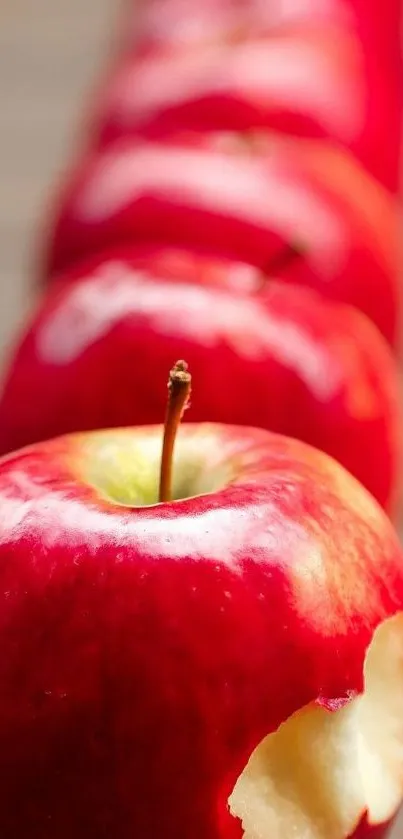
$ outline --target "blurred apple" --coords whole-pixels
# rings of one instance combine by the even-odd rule
[[[80,434],[31,447],[0,461],[0,584],[3,595],[0,625],[0,833],[3,839],[84,839],[150,837],[209,839],[282,839],[292,836],[308,839],[382,839],[403,795],[403,737],[401,719],[403,696],[403,559],[399,541],[386,516],[366,491],[333,460],[303,444],[254,429],[192,424],[182,428],[176,447],[172,502],[157,504],[162,431],[161,426]],[[242,380],[242,393],[250,398],[249,381]]]
[[[59,196],[48,238],[45,273],[48,277],[105,248],[145,242],[203,248],[216,254],[247,262],[269,272],[286,246],[295,246],[302,252],[302,259],[292,262],[281,275],[281,279],[318,288],[328,297],[353,304],[368,314],[392,344],[396,339],[398,312],[398,207],[396,202],[346,154],[329,144],[317,141],[287,140],[260,134],[241,137],[220,133],[205,137],[195,134],[172,138],[164,143],[140,140],[121,143],[86,159]]]
[[[121,65],[106,82],[102,80],[96,104],[91,113],[89,125],[95,144],[107,144],[117,138],[141,131],[151,136],[162,136],[179,129],[208,130],[245,130],[265,128],[287,134],[328,137],[349,148],[368,170],[394,191],[398,182],[401,118],[400,96],[397,86],[399,76],[385,73],[379,59],[374,73],[357,32],[345,27],[336,27],[331,23],[324,26],[312,21],[311,27],[294,26],[251,38],[240,38],[234,43],[233,38],[207,40],[195,48],[194,44],[173,44],[123,58]]]
[[[55,286],[43,302],[11,359],[0,404],[0,448],[2,452],[69,431],[155,422],[164,412],[164,379],[174,357],[186,357],[199,383],[192,398],[193,419],[256,425],[303,439],[334,456],[368,487],[382,504],[392,511],[399,465],[401,418],[397,399],[398,377],[395,360],[378,330],[358,311],[326,300],[311,289],[272,282],[256,296],[235,290],[235,283],[248,278],[241,266],[205,260],[202,276],[216,276],[211,284],[193,272],[194,261],[183,262],[178,270],[181,282],[175,282],[173,264],[167,278],[159,279],[167,260],[135,263],[116,250],[89,263]],[[227,288],[219,278],[227,273]]]

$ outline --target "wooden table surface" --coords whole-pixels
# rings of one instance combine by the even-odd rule
[[[119,0],[3,0],[0,12],[0,185],[0,349],[2,356],[30,301],[30,266],[37,223],[49,188],[54,184],[57,173],[68,158],[85,97],[107,53],[114,29]],[[403,839],[403,817],[392,838]]]

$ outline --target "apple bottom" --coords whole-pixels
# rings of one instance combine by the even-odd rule
[[[215,425],[183,426],[177,442],[172,503],[156,504],[162,431],[160,427],[81,434],[28,448],[0,460],[0,588],[3,604],[0,616],[0,832],[2,839],[128,839],[164,836],[168,839],[226,839],[243,835],[248,839],[347,839],[368,812],[367,837],[393,816],[402,798],[403,611],[403,562],[399,542],[387,517],[364,489],[330,458],[302,443],[257,430]]]

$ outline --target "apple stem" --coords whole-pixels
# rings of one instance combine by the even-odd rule
[[[170,371],[168,383],[168,398],[164,428],[164,432],[160,472],[159,497],[159,503],[170,501],[172,496],[172,472],[174,447],[178,429],[184,412],[188,406],[191,387],[191,378],[186,362],[179,360]]]
[[[289,242],[275,254],[271,262],[266,269],[266,274],[269,274],[274,277],[278,275],[303,256],[304,252],[303,247],[294,242]],[[265,279],[264,286],[266,283]]]

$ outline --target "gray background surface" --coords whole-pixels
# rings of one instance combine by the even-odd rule
[[[0,0],[0,354],[0,359],[17,322],[31,301],[29,281],[34,239],[44,202],[60,168],[64,166],[69,156],[86,97],[104,61],[115,29],[119,0]]]

